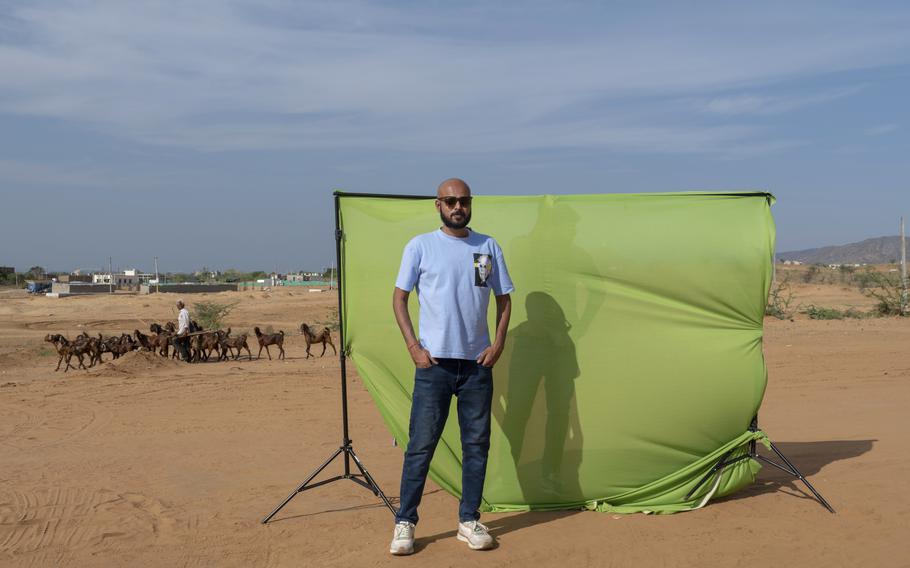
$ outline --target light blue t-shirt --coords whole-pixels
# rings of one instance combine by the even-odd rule
[[[438,230],[416,236],[406,245],[396,283],[397,288],[409,292],[416,287],[420,309],[419,324],[419,337],[421,345],[434,357],[476,360],[482,351],[491,345],[487,317],[490,292],[498,296],[510,293],[514,290],[499,244],[491,237],[472,231],[464,239],[452,236]]]

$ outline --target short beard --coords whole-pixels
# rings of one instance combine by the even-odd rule
[[[471,219],[471,212],[464,212],[464,221],[456,223],[445,216],[441,210],[440,212],[440,217],[444,225],[448,228],[456,230],[460,230],[465,228],[469,223]]]

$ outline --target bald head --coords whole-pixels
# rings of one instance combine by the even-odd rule
[[[445,227],[453,235],[462,237],[468,235],[467,226],[471,218],[471,203],[472,199],[470,189],[466,182],[457,178],[451,178],[442,182],[438,187],[437,191],[436,208]]]
[[[458,178],[449,178],[440,183],[437,189],[437,197],[440,198],[448,196],[454,196],[458,197],[471,195],[470,188],[466,182]]]

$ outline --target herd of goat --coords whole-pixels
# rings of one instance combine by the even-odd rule
[[[180,358],[179,342],[184,342],[189,362],[209,361],[212,355],[217,355],[217,361],[240,358],[243,351],[247,351],[248,359],[252,360],[251,351],[247,342],[248,334],[231,335],[231,329],[204,331],[193,321],[188,335],[184,336],[176,334],[176,327],[172,321],[162,326],[157,323],[151,323],[148,335],[135,329],[133,334],[122,333],[118,336],[103,337],[100,332],[96,338],[84,332],[71,341],[60,334],[47,334],[44,341],[53,344],[58,355],[58,362],[55,371],[59,371],[65,361],[64,373],[70,369],[87,369],[102,362],[102,355],[109,352],[115,360],[128,352],[142,350],[156,353],[164,357]],[[312,345],[321,343],[323,347],[320,357],[324,355],[328,344],[337,353],[329,328],[325,327],[318,331],[304,323],[299,328],[306,341],[306,358],[313,356],[310,351]],[[273,333],[263,333],[258,326],[253,329],[259,346],[258,359],[264,348],[271,361],[270,346],[275,346],[279,349],[278,358],[285,359],[284,331]],[[74,359],[79,362],[73,366]]]

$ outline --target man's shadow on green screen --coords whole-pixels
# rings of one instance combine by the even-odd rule
[[[583,442],[575,395],[575,380],[580,374],[575,345],[569,334],[570,325],[561,306],[547,293],[537,291],[529,293],[525,300],[527,320],[510,330],[503,358],[508,370],[505,384],[497,384],[493,413],[507,439],[524,501],[532,507],[580,501],[584,499],[579,480]]]

